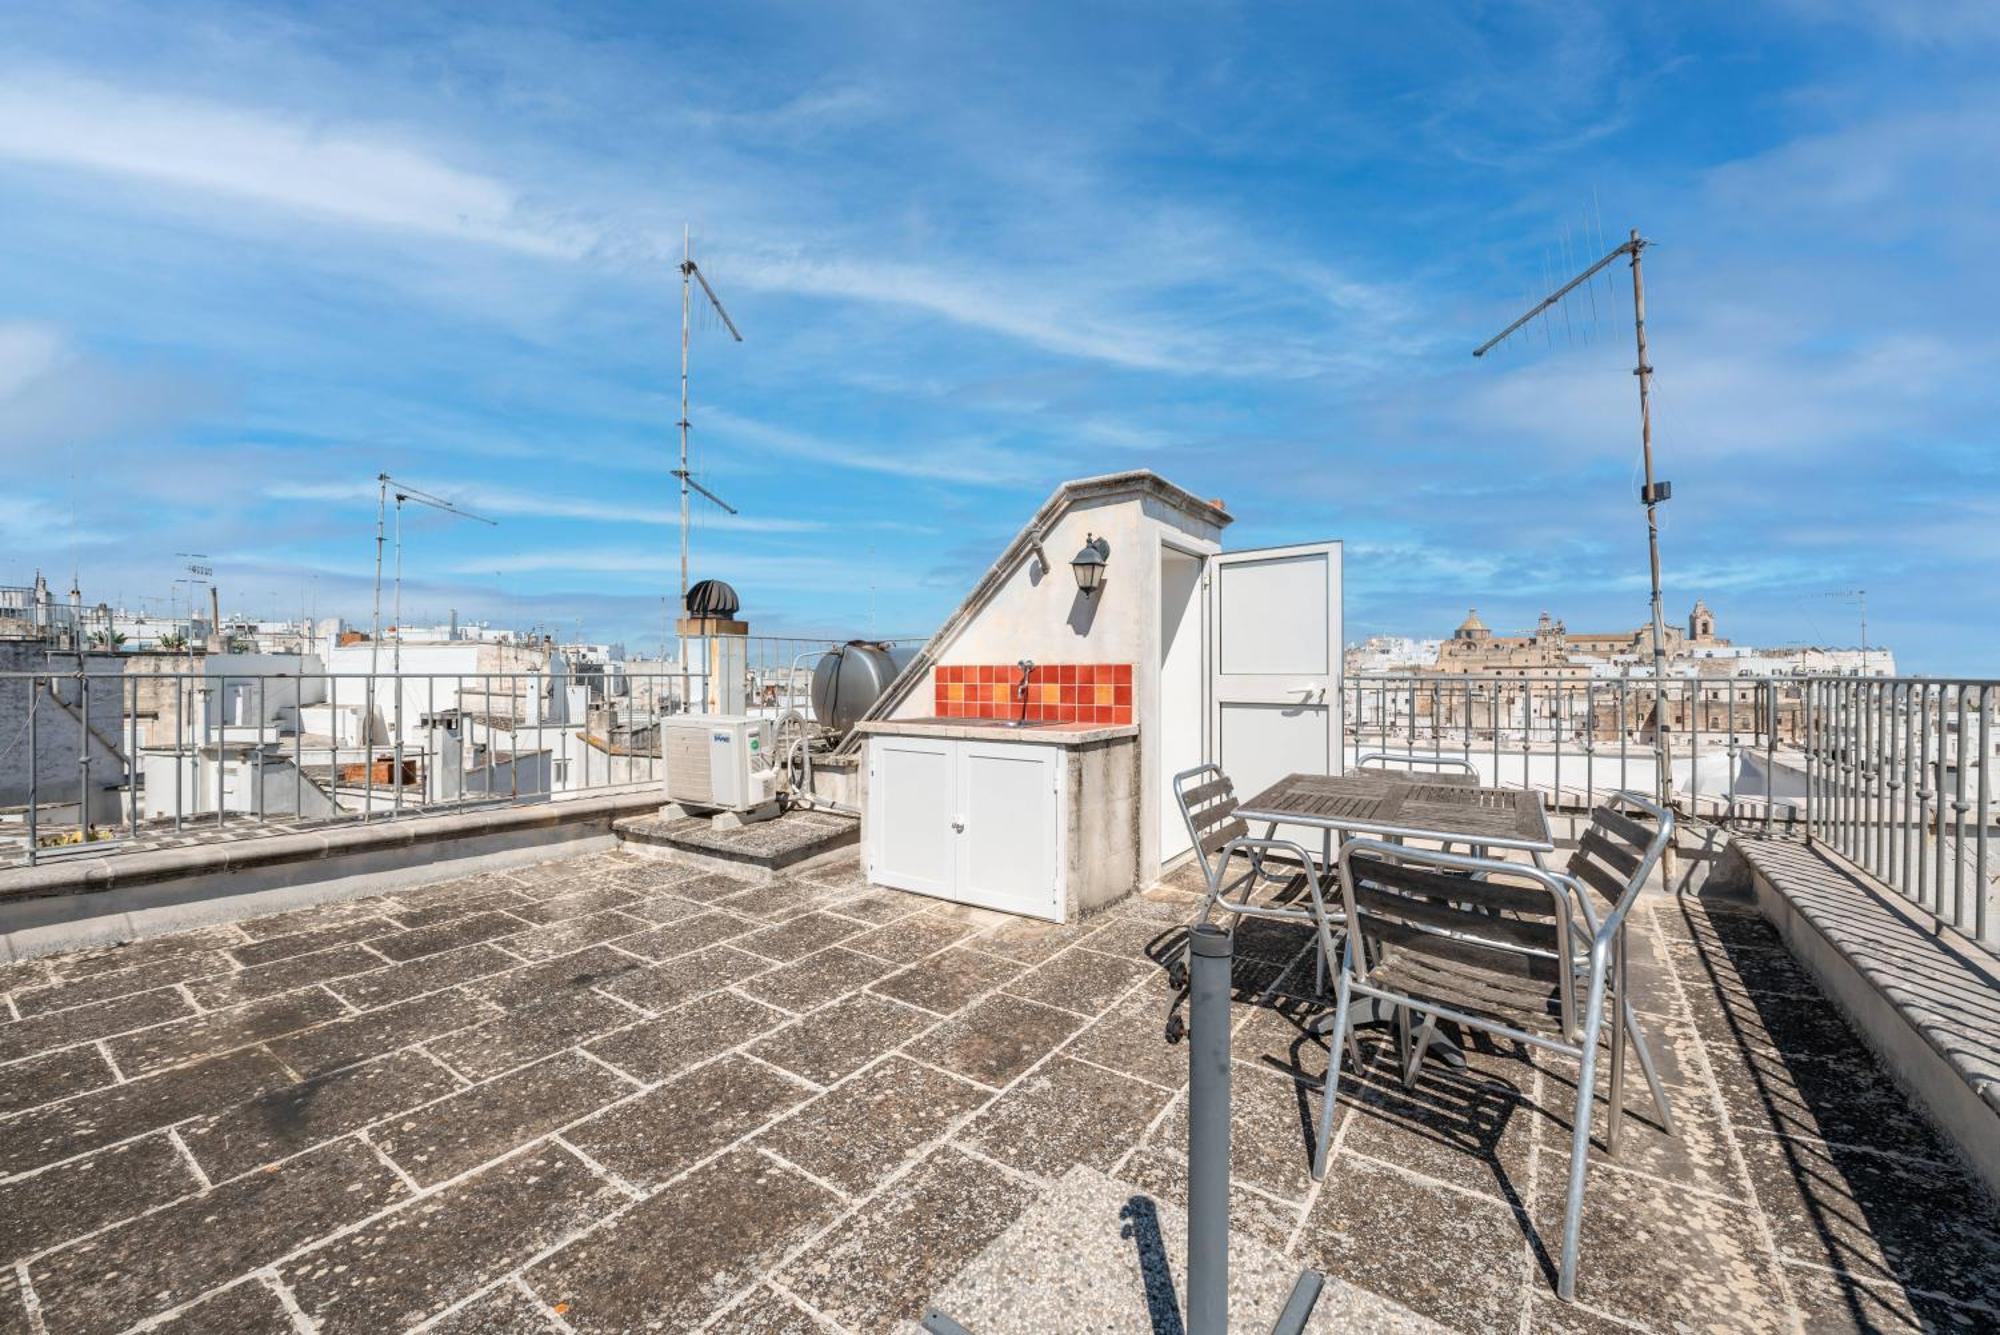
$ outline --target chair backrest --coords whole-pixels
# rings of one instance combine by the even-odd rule
[[[1478,970],[1484,979],[1470,984],[1470,994],[1515,1007],[1532,1007],[1553,995],[1566,1033],[1574,1023],[1573,966],[1589,939],[1588,924],[1564,878],[1532,865],[1358,838],[1343,846],[1339,863],[1343,909],[1360,934],[1352,940],[1356,969],[1369,973],[1368,952],[1380,948],[1404,950],[1424,959],[1429,969],[1443,979],[1458,965]]]
[[[1366,771],[1413,771],[1428,774],[1462,774],[1478,779],[1478,769],[1468,758],[1437,754],[1388,752],[1381,751],[1364,754],[1357,759],[1355,769]]]
[[[1173,786],[1193,845],[1212,887],[1216,873],[1216,856],[1230,840],[1249,833],[1246,823],[1235,814],[1240,805],[1231,782],[1218,765],[1207,763],[1174,775]]]
[[[1637,895],[1673,834],[1674,813],[1635,793],[1620,790],[1593,810],[1591,821],[1566,865],[1566,872],[1599,897],[1606,912],[1615,911]]]

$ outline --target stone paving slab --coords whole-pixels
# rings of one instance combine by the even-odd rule
[[[1018,1257],[1111,1246],[1119,1266],[1008,1270],[974,1329],[1001,1329],[1094,1278],[1144,1296],[1133,1239],[1103,1232],[1103,1209],[1144,1198],[1171,1258],[1183,1199],[1186,1049],[1165,1036],[1183,1001],[1169,977],[1199,898],[1171,884],[1072,925],[1033,923],[867,886],[852,862],[760,883],[616,854],[590,855],[1,969],[0,1069],[0,1335],[109,1330],[321,1330],[867,1332],[905,1328],[934,1292],[972,1292],[982,1249],[1021,1235]],[[1647,902],[1635,916],[1635,983],[1684,1131],[1665,1137],[1636,1081],[1620,1154],[1609,1155],[1598,1096],[1579,1306],[1554,1300],[1552,1263],[1576,1074],[1569,1063],[1474,1047],[1463,1071],[1428,1063],[1412,1090],[1390,1075],[1380,1034],[1364,1038],[1364,1069],[1345,1074],[1328,1177],[1308,1175],[1327,1052],[1315,1035],[1309,940],[1259,925],[1237,965],[1231,1220],[1242,1256],[1265,1256],[1275,1285],[1309,1262],[1327,1269],[1350,1325],[1402,1308],[1459,1330],[1996,1328],[2000,1218],[1892,1084],[1844,1034],[1760,921],[1725,902]]]
[[[38,1259],[28,1267],[49,1335],[119,1331],[151,1313],[196,1299],[217,1287],[277,1260],[291,1250],[366,1218],[409,1194],[401,1179],[366,1147],[353,1140],[339,1140],[279,1165],[272,1172],[251,1174]]]
[[[485,1169],[311,1251],[281,1269],[281,1275],[319,1331],[368,1333],[401,1328],[474,1294],[547,1248],[627,1203],[630,1198],[560,1146],[545,1145]]]
[[[1110,1335],[1150,1335],[1183,1329],[1186,1294],[1186,1226],[1184,1210],[1156,1199],[1144,1190],[1083,1166],[1071,1170],[980,1256],[927,1303],[983,1335],[1041,1335],[1053,1331],[1090,1331]],[[1302,1267],[1277,1251],[1238,1240],[1230,1249],[1230,1328],[1242,1331],[1268,1331],[1282,1310]],[[1316,1333],[1344,1332],[1425,1335],[1447,1330],[1392,1302],[1333,1278],[1326,1283],[1305,1330]]]

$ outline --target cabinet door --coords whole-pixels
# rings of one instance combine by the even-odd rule
[[[953,895],[955,828],[957,808],[957,742],[927,738],[888,736],[869,740],[869,877],[874,883],[946,897]]]
[[[963,902],[1003,911],[1050,919],[1062,918],[1059,891],[1063,831],[1061,827],[1063,752],[1057,747],[962,742],[959,749],[956,821],[959,826],[955,898]]]

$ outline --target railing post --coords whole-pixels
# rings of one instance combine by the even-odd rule
[[[79,791],[79,846],[86,846],[91,840],[91,809],[89,782],[90,762],[90,695],[87,671],[87,659],[83,647],[77,649],[77,669],[79,724],[79,753],[78,757]]]
[[[130,681],[131,689],[131,699],[128,707],[128,723],[129,727],[127,765],[128,836],[136,839],[138,832],[139,762],[138,733],[138,681],[133,677]],[[121,671],[121,686],[128,680]]]
[[[1982,943],[1991,943],[1990,903],[1994,893],[1988,879],[1988,828],[1990,821],[1990,794],[1988,771],[1992,756],[1990,721],[1990,685],[1979,686],[1978,738],[1979,766],[1976,819],[1977,825],[1974,883],[1976,894],[1973,936]],[[1961,766],[1964,747],[1961,742]]]
[[[37,747],[37,718],[41,679],[31,674],[28,681],[29,701],[26,738],[29,771],[27,824],[28,828],[28,865],[34,866],[38,859],[39,836],[38,825],[39,791],[39,761]]]
[[[1967,687],[1960,685],[1953,688],[1956,699],[1955,722],[1956,752],[1954,758],[1953,827],[1953,905],[1951,919],[1954,925],[1964,928],[1968,918],[1965,900],[1965,816],[1971,805],[1967,799],[1966,784]]]
[[[1764,720],[1766,741],[1765,774],[1765,808],[1764,833],[1768,836],[1773,832],[1775,803],[1775,760],[1779,713],[1779,692],[1777,679],[1767,679],[1760,697],[1767,713]]]

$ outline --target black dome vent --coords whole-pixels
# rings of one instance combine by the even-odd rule
[[[741,605],[736,591],[728,584],[718,580],[706,579],[689,586],[686,597],[687,615],[694,618],[734,619]]]

